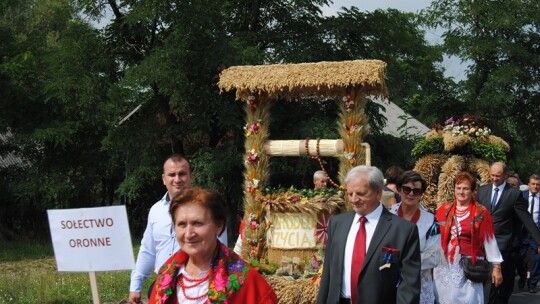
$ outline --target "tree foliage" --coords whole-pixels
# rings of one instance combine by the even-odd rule
[[[540,79],[538,71],[540,70],[540,27],[539,1],[521,0],[497,1],[471,1],[440,0],[433,1],[431,6],[424,14],[426,24],[432,27],[438,27],[444,30],[444,50],[447,54],[457,56],[469,65],[467,76],[459,85],[460,98],[467,107],[454,110],[454,115],[460,115],[465,113],[484,116],[487,125],[495,132],[507,140],[512,148],[509,161],[512,167],[528,176],[537,168],[537,158],[532,158],[540,148],[536,140],[540,134],[540,95]]]
[[[12,142],[0,144],[2,153],[14,152],[28,165],[8,168],[0,189],[8,188],[7,198],[0,201],[9,211],[0,215],[4,218],[11,214],[18,214],[6,227],[22,233],[23,221],[32,222],[37,232],[46,223],[43,211],[48,208],[65,208],[120,204],[127,205],[133,234],[144,228],[147,209],[165,192],[159,178],[163,159],[170,153],[183,153],[192,158],[197,184],[218,189],[228,198],[232,223],[241,212],[242,193],[243,117],[242,104],[234,99],[233,94],[219,92],[216,85],[221,69],[234,65],[360,59],[381,59],[388,62],[388,83],[391,99],[427,122],[437,121],[448,109],[448,104],[455,104],[452,82],[444,78],[439,64],[442,59],[439,47],[427,45],[415,15],[394,10],[363,12],[355,8],[342,10],[337,16],[323,17],[320,6],[329,4],[327,0],[297,1],[270,1],[248,0],[236,1],[76,0],[5,1],[0,6],[0,37],[4,42],[0,47],[0,132],[11,131],[14,135]],[[304,100],[293,102],[278,102],[273,110],[271,138],[336,138],[336,101]],[[318,166],[314,160],[275,162],[272,168],[296,173],[306,180]],[[386,116],[374,102],[366,108],[374,135],[380,135]],[[402,142],[394,142],[393,148],[407,153],[412,146]],[[392,156],[373,158],[383,168]],[[327,159],[329,171],[338,166],[335,161]],[[375,144],[388,144],[388,140],[369,139]],[[98,28],[95,21],[103,21],[104,27]],[[384,147],[373,147],[383,155]]]

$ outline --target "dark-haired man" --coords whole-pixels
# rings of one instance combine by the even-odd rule
[[[515,253],[519,251],[520,243],[515,241],[520,239],[521,229],[521,224],[531,235],[534,240],[540,243],[540,232],[529,213],[527,209],[527,203],[518,189],[511,187],[506,181],[507,175],[506,165],[501,162],[494,162],[490,168],[490,176],[492,183],[480,187],[478,191],[478,201],[486,207],[490,212],[493,218],[495,238],[504,260],[501,264],[501,269],[503,277],[503,282],[498,288],[490,282],[486,282],[484,297],[486,303],[508,303],[514,287],[514,281],[516,268],[515,261]]]

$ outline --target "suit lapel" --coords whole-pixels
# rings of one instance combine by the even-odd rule
[[[498,201],[494,209],[493,211],[492,209],[492,213],[496,211],[499,207],[507,201],[507,198],[509,194],[509,190],[508,192],[510,186],[507,183],[504,188],[502,190]]]
[[[384,209],[380,217],[369,246],[368,250],[367,250],[362,271],[363,272],[373,256],[378,250],[380,244],[388,232],[392,224],[391,223],[392,216],[390,212]]]
[[[491,210],[491,203],[490,205],[491,199],[491,194],[492,184],[489,184],[489,186],[486,186],[482,188],[479,194],[479,202],[485,206],[491,213],[494,210]]]
[[[355,216],[355,212],[348,212],[342,221],[336,225],[336,230],[333,234],[338,237],[339,240],[337,244],[338,248],[336,248],[338,252],[345,252],[345,249],[347,241],[348,234]],[[338,264],[341,270],[343,269],[344,259],[343,253],[342,255],[338,255]]]

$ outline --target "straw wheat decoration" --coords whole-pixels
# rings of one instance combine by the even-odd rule
[[[245,155],[244,208],[244,244],[242,247],[242,256],[249,260],[255,259],[260,260],[264,255],[264,251],[266,240],[266,232],[267,228],[263,206],[256,201],[256,197],[260,195],[260,191],[267,179],[269,158],[264,151],[264,144],[268,138],[269,134],[268,132],[269,114],[271,102],[265,95],[249,95],[245,102],[246,121],[245,132],[246,138],[245,143],[246,157]]]

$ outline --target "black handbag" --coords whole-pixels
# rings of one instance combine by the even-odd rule
[[[465,277],[473,282],[479,282],[483,283],[490,277],[491,271],[491,267],[490,263],[486,260],[481,259],[477,259],[475,264],[473,265],[471,257],[461,257],[461,261]]]

